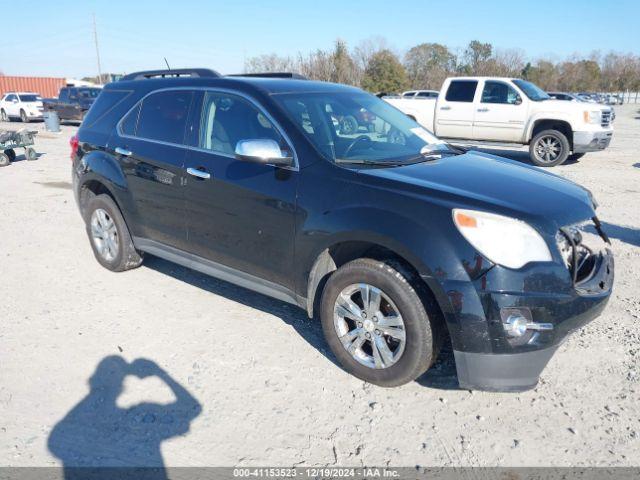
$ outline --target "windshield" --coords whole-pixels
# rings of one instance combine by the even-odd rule
[[[518,79],[514,79],[513,82],[515,84],[523,91],[528,98],[534,101],[540,101],[547,100],[551,98],[547,93],[536,85],[530,82],[523,80]]]
[[[80,97],[83,98],[96,98],[99,94],[101,91],[101,89],[95,88],[89,88],[85,89],[79,89],[78,92]]]
[[[349,92],[328,92],[324,93],[297,93],[277,94],[272,96],[283,108],[307,139],[328,159],[335,162],[376,163],[425,161],[421,154],[440,152],[452,152],[447,145],[407,116],[384,101],[370,94]]]
[[[19,95],[21,101],[24,102],[34,102],[41,101],[41,97],[31,94],[24,95],[26,94],[23,94]]]

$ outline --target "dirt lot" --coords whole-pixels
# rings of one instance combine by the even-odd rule
[[[599,214],[611,236],[617,260],[617,278],[614,294],[604,315],[570,338],[551,360],[537,389],[517,395],[458,390],[450,354],[420,381],[396,389],[383,389],[362,382],[340,370],[324,343],[320,327],[294,307],[150,257],[140,269],[116,275],[100,267],[94,259],[71,192],[68,139],[76,127],[64,126],[62,135],[42,135],[37,139],[38,161],[18,161],[0,171],[0,450],[0,465],[41,466],[83,461],[113,464],[113,457],[126,455],[127,462],[140,463],[141,458],[171,466],[194,465],[450,465],[515,466],[526,465],[640,465],[640,155],[640,106],[617,107],[616,133],[610,149],[552,171],[591,188],[600,204]],[[141,358],[152,361],[123,364]],[[0,128],[21,127],[13,122]]]

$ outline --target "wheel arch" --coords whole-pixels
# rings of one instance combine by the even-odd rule
[[[128,190],[125,176],[117,162],[108,155],[103,152],[93,151],[95,152],[89,152],[83,156],[81,162],[85,166],[79,178],[78,187],[78,202],[82,215],[90,198],[95,195],[106,194],[110,196],[124,215],[122,203],[122,194]]]
[[[555,130],[564,134],[569,142],[570,148],[573,149],[573,130],[569,121],[565,119],[541,118],[532,121],[527,139],[529,144],[538,133],[544,130]]]

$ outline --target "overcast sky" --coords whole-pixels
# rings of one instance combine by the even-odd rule
[[[447,1],[409,0],[384,1],[332,0],[309,1],[301,0],[266,1],[250,0],[198,1],[184,0],[168,2],[161,1],[115,0],[65,1],[0,0],[3,19],[0,46],[0,71],[7,75],[80,77],[97,74],[96,53],[93,41],[92,12],[96,15],[99,46],[103,72],[129,72],[140,69],[163,68],[165,55],[172,67],[193,66],[211,67],[225,73],[242,72],[245,58],[271,52],[286,55],[330,48],[336,38],[343,38],[351,47],[367,37],[384,36],[399,53],[421,42],[438,42],[453,48],[463,48],[470,40],[477,39],[500,48],[522,48],[532,60],[542,56],[560,59],[573,53],[589,54],[592,50],[640,53],[640,0],[521,0]]]

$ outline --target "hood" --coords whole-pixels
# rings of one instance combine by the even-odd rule
[[[462,155],[446,157],[439,160],[391,168],[369,168],[360,170],[361,175],[393,181],[393,188],[425,195],[452,208],[459,207],[473,208],[521,218],[533,223],[542,224],[552,222],[555,228],[583,221],[594,216],[593,203],[589,191],[570,181],[532,166],[527,166],[515,161],[478,152],[468,152]]]

